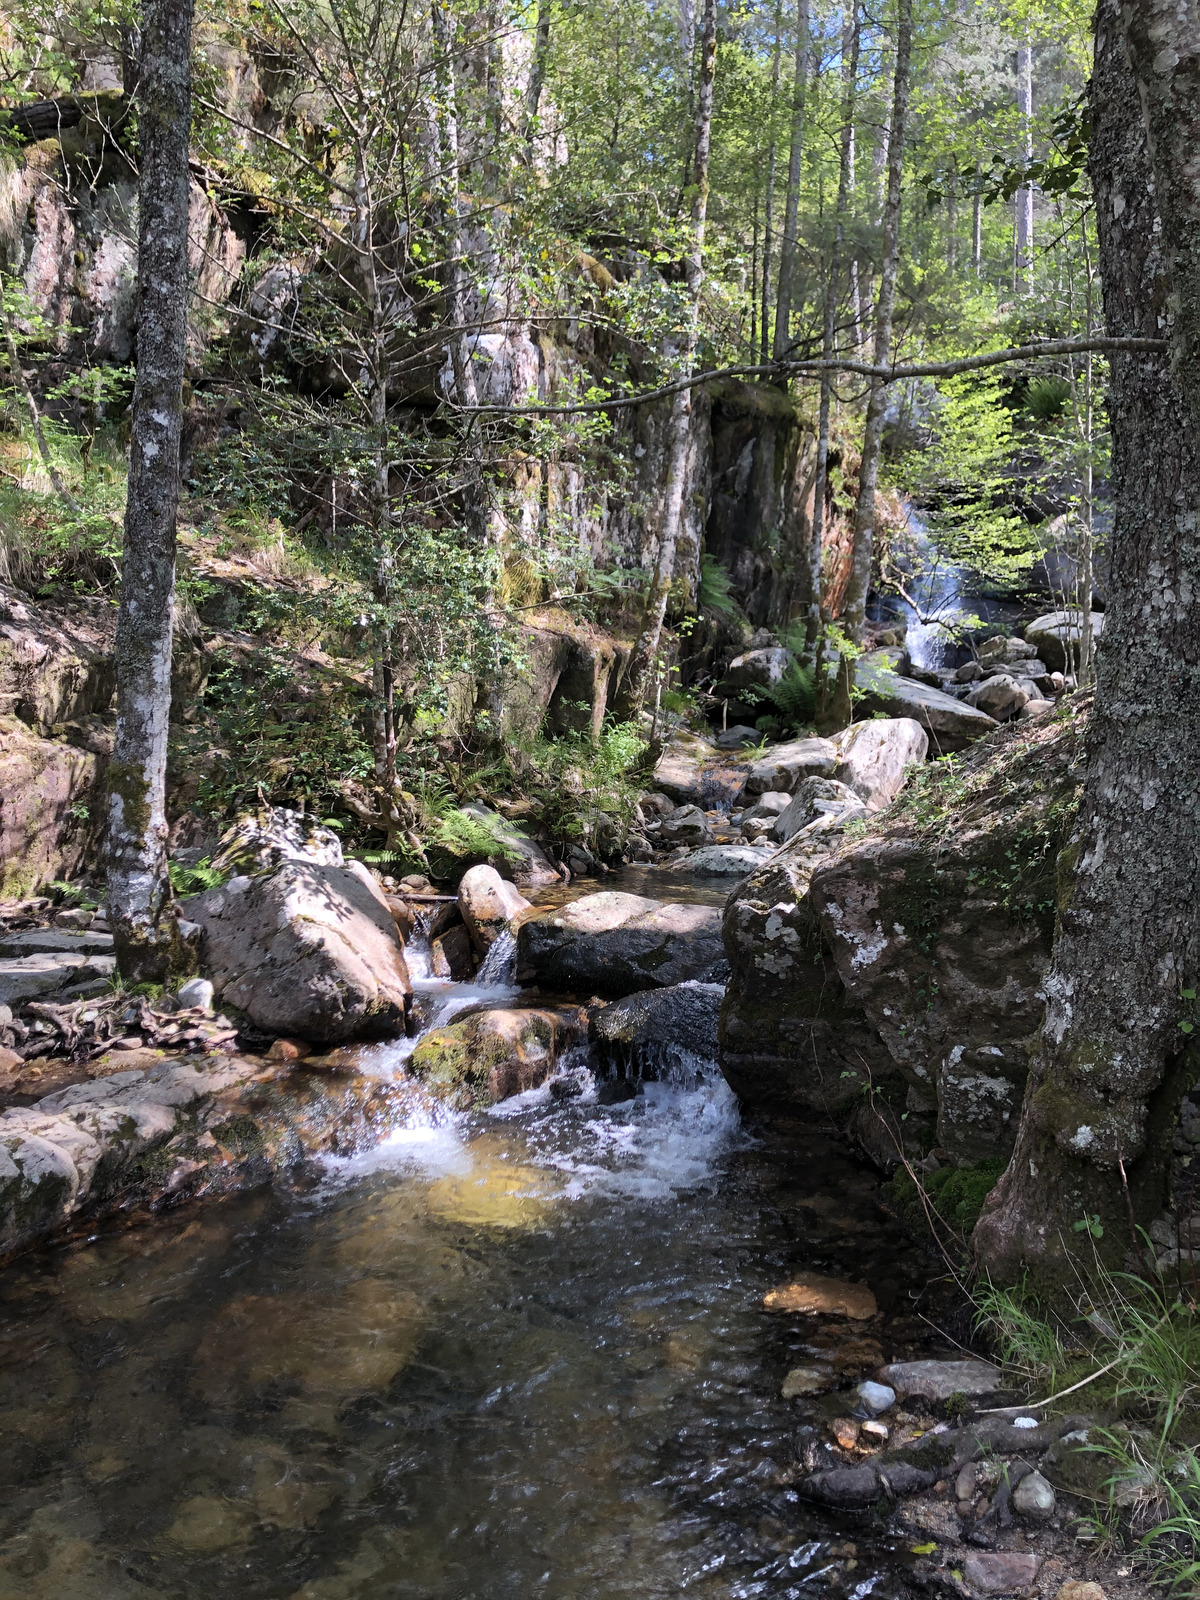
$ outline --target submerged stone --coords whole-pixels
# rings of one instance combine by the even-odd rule
[[[867,1286],[815,1275],[807,1275],[766,1294],[763,1303],[767,1310],[843,1316],[853,1320],[867,1320],[877,1313],[876,1297]]]

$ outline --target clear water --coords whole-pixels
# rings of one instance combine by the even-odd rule
[[[0,1597],[4,1600],[206,1600],[218,1596],[343,1600],[476,1596],[494,1600],[903,1594],[904,1556],[859,1527],[848,1535],[796,1499],[805,1418],[778,1395],[782,1375],[812,1344],[861,1336],[841,1325],[822,1330],[762,1314],[761,1295],[800,1264],[867,1277],[887,1302],[905,1297],[901,1251],[876,1216],[873,1179],[812,1129],[750,1139],[725,1084],[709,1074],[690,1084],[651,1084],[636,1102],[602,1108],[590,1096],[561,1106],[540,1089],[488,1117],[417,1121],[360,1158],[330,1163],[307,1192],[262,1191],[102,1233],[84,1247],[31,1256],[0,1277],[5,1319],[0,1347]]]
[[[748,1129],[716,1068],[698,1061],[624,1105],[601,1105],[582,1056],[561,1075],[582,1093],[563,1100],[545,1086],[477,1117],[415,1112],[372,1149],[307,1174],[303,1182],[101,1227],[92,1239],[28,1256],[0,1276],[0,1600],[648,1600],[685,1595],[708,1599],[905,1596],[906,1549],[869,1522],[840,1527],[799,1499],[794,1486],[816,1433],[813,1411],[779,1398],[783,1373],[817,1354],[833,1361],[864,1329],[763,1314],[763,1292],[804,1268],[870,1281],[886,1314],[902,1313],[926,1272],[878,1214],[875,1178],[816,1127]],[[412,953],[422,1017],[441,1022],[468,1004],[512,1002],[510,953],[503,947],[475,985],[439,984]],[[411,1040],[358,1052],[362,1071],[402,1073]],[[900,1354],[898,1322],[866,1330]]]

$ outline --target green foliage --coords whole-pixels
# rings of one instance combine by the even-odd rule
[[[770,693],[784,723],[798,729],[810,725],[813,721],[816,709],[816,689],[814,669],[803,665],[798,661],[794,661],[777,684],[772,687]]]
[[[227,880],[228,874],[212,867],[210,857],[206,857],[189,866],[173,860],[169,864],[170,881],[175,894],[185,898],[219,886]]]
[[[1071,398],[1072,392],[1071,384],[1065,379],[1055,375],[1031,378],[1026,388],[1028,410],[1040,421],[1053,421],[1061,416]]]
[[[701,560],[698,600],[700,607],[721,616],[736,615],[740,609],[732,593],[732,579],[726,568],[707,553],[703,553]]]

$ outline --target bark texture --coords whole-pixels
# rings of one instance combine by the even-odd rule
[[[899,0],[892,110],[888,134],[887,189],[884,211],[884,238],[874,332],[874,364],[878,367],[890,365],[892,327],[899,256],[899,231],[902,194],[903,158],[909,96],[912,31],[912,0]],[[852,568],[843,611],[844,626],[852,639],[860,639],[864,627],[873,556],[875,509],[879,462],[887,404],[887,383],[878,378],[872,380],[865,421],[855,520]]]
[[[165,782],[170,701],[177,514],[188,293],[188,262],[191,0],[147,0],[142,22],[139,91],[139,251],[137,357],[120,607],[115,645],[118,707],[114,751],[109,771],[108,910],[120,971],[131,982],[162,982],[183,965],[183,950],[168,879]]]
[[[1014,1157],[975,1230],[976,1254],[993,1277],[1012,1281],[1027,1269],[1046,1292],[1063,1292],[1062,1260],[1074,1249],[1090,1258],[1092,1243],[1109,1262],[1119,1262],[1130,1242],[1124,1181],[1138,1223],[1146,1224],[1162,1204],[1173,1128],[1181,1092],[1196,1072],[1185,1060],[1181,991],[1195,984],[1200,938],[1200,453],[1180,387],[1164,354],[1119,351],[1112,356],[1110,391],[1114,501],[1109,603],[1097,667],[1096,704],[1089,736],[1087,776],[1075,833],[1059,864],[1059,913],[1043,1030],[1031,1070]],[[1136,86],[1122,36],[1119,0],[1099,0],[1092,97],[1091,169],[1096,198],[1105,311],[1110,334],[1153,338],[1169,330],[1169,285]],[[1097,1219],[1104,1233],[1094,1239],[1075,1230],[1082,1218]]]
[[[1175,369],[1190,405],[1194,425],[1200,429],[1200,9],[1195,0],[1138,0],[1124,7],[1127,40],[1148,130],[1150,154],[1163,230],[1172,317]]]
[[[630,670],[631,698],[637,707],[642,704],[656,657],[668,603],[682,518],[692,409],[692,390],[686,387],[673,396],[668,435],[667,475],[658,547],[643,628],[636,644]],[[716,56],[716,0],[705,0],[696,113],[692,179],[691,238],[685,264],[688,298],[682,353],[683,369],[690,374],[698,328],[709,183],[709,163]]]
[[[774,358],[779,361],[786,353],[790,344],[790,315],[794,297],[794,280],[798,249],[799,198],[806,113],[807,68],[809,45],[809,0],[798,0],[789,161],[783,232],[781,242],[773,347]]]

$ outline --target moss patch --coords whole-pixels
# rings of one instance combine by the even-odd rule
[[[964,1168],[944,1166],[923,1178],[923,1185],[933,1210],[963,1236],[969,1235],[979,1217],[985,1200],[1007,1165],[1005,1159],[995,1159]],[[906,1169],[900,1168],[884,1188],[883,1194],[905,1228],[916,1236],[928,1233],[928,1223],[917,1185]]]

